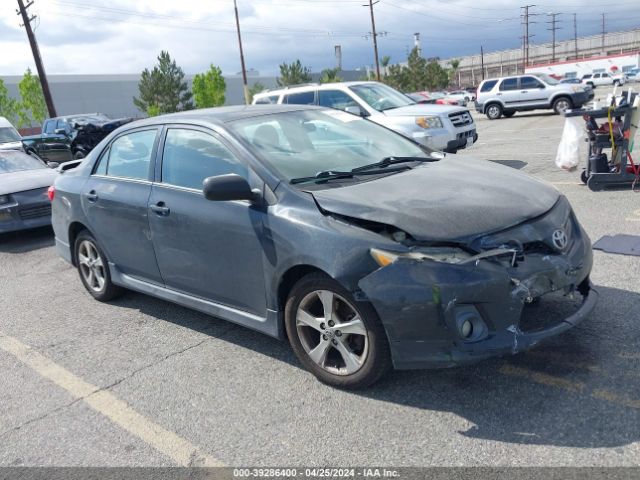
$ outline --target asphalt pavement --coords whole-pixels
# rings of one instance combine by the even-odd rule
[[[109,305],[97,302],[83,289],[76,271],[55,254],[51,229],[0,236],[0,466],[170,466],[183,465],[290,466],[626,466],[640,464],[640,258],[596,252],[592,278],[601,295],[596,311],[582,324],[528,352],[467,367],[442,370],[394,372],[366,391],[347,392],[324,386],[300,367],[287,344],[217,319],[131,291]],[[595,193],[583,186],[578,172],[562,172],[553,163],[564,120],[544,111],[493,121],[475,114],[480,139],[473,148],[459,154],[470,162],[495,160],[554,184],[570,201],[592,240],[618,233],[640,235],[640,195],[627,188]],[[538,315],[553,315],[551,307],[534,304]],[[464,177],[451,189],[464,189]]]

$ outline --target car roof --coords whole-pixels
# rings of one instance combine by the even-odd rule
[[[313,90],[321,90],[334,89],[337,87],[347,87],[359,85],[372,84],[372,85],[381,84],[381,82],[369,81],[349,81],[347,82],[334,82],[321,84],[317,83],[308,84],[275,89],[266,91],[255,95],[254,98],[261,98],[289,93],[298,93]]]
[[[219,125],[237,120],[272,114],[305,110],[329,110],[326,108],[307,105],[281,105],[269,104],[267,105],[246,105],[221,107],[193,110],[173,113],[145,119],[126,124],[128,126],[156,125],[175,122],[177,123],[195,121],[206,122]]]

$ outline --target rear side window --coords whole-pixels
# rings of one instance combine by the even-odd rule
[[[499,88],[502,91],[518,90],[518,79],[516,78],[508,78],[504,80],[503,80]]]
[[[287,104],[308,105],[315,105],[315,91],[310,91],[308,92],[294,93],[285,96],[283,103]]]
[[[584,76],[581,78],[586,79],[592,78],[592,75],[590,74],[585,74],[587,75],[582,75]]]
[[[203,182],[207,177],[231,174],[237,174],[248,179],[248,170],[220,141],[210,134],[196,130],[182,129],[169,129],[167,133],[164,148],[162,166],[162,182],[177,186],[199,190],[203,189]]]
[[[488,92],[492,90],[497,83],[497,80],[488,80],[482,84],[480,91],[483,92]]]
[[[55,130],[55,126],[56,122],[55,120],[49,120],[44,123],[44,133],[49,134],[53,134]]]
[[[118,137],[111,145],[108,153],[101,160],[96,173],[100,172],[109,176],[143,180],[147,180],[149,175],[149,168],[157,131],[155,130],[138,131]],[[102,164],[106,161],[106,173]]]

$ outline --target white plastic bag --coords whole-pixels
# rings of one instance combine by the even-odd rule
[[[559,168],[570,171],[576,168],[580,162],[580,146],[583,134],[583,121],[582,117],[567,117],[565,123],[561,139],[558,148],[555,163]]]

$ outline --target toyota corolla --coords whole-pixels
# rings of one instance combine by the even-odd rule
[[[78,167],[64,172],[54,183],[53,220],[57,247],[62,256],[77,267],[82,284],[95,299],[108,302],[126,288],[165,299],[289,341],[301,364],[327,384],[352,388],[370,385],[391,368],[448,367],[521,351],[576,325],[594,308],[597,296],[588,279],[592,264],[591,244],[566,198],[551,186],[505,166],[485,161],[464,161],[429,150],[388,129],[348,113],[314,107],[278,105],[221,108],[168,115],[126,124],[101,142]]]

